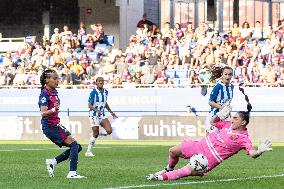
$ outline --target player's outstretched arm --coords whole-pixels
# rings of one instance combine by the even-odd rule
[[[250,151],[249,154],[251,157],[256,158],[260,156],[262,154],[267,151],[271,151],[272,149],[272,142],[270,140],[266,139],[265,141],[259,143],[259,144],[258,148]]]

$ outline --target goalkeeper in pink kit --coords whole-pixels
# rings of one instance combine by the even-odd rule
[[[179,145],[173,147],[169,149],[169,154],[168,163],[167,167],[163,170],[153,174],[148,175],[147,178],[149,180],[177,180],[177,179],[189,176],[201,176],[205,173],[212,170],[213,168],[217,166],[223,161],[238,153],[242,149],[246,150],[247,154],[253,158],[257,158],[264,152],[272,150],[271,146],[272,146],[271,142],[268,140],[265,141],[258,146],[258,149],[254,149],[247,130],[247,126],[249,122],[249,115],[252,108],[249,102],[247,95],[245,95],[246,99],[248,103],[247,107],[248,111],[239,111],[233,116],[231,121],[224,121],[219,118],[226,117],[231,113],[231,108],[229,105],[222,109],[216,116],[212,117],[211,122],[218,130],[212,133],[198,141],[185,140]],[[191,168],[189,164],[179,169],[175,170],[174,169],[180,158],[188,159],[196,154],[202,154],[206,156],[208,160],[208,166],[206,170],[202,173],[196,171]]]

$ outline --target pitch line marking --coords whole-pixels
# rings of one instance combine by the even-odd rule
[[[196,181],[189,182],[173,183],[169,183],[151,184],[137,185],[123,186],[119,187],[107,188],[105,189],[125,189],[138,188],[151,187],[168,186],[184,185],[197,184],[215,183],[222,182],[242,181],[246,180],[250,180],[266,178],[270,178],[283,177],[284,175],[284,174],[278,174],[276,175],[267,175],[250,177],[242,178],[220,179],[218,180]],[[164,182],[162,181],[154,181],[157,182]]]
[[[37,148],[39,149],[35,148],[27,148],[25,149],[0,149],[0,152],[7,152],[22,151],[37,151],[52,150],[57,150],[66,149],[64,148]],[[117,148],[125,148],[130,147],[128,148],[132,148],[136,147],[135,148],[139,147],[142,148],[146,147],[146,148],[149,146],[117,146]],[[96,148],[101,149],[105,149],[116,148],[116,146],[112,146],[104,147],[97,146]]]

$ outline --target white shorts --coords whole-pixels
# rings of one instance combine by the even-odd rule
[[[92,127],[101,126],[101,124],[102,120],[108,118],[106,116],[102,117],[93,116],[89,117],[90,121],[90,125],[91,129]]]

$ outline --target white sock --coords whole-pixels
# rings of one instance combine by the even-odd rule
[[[57,162],[55,158],[54,158],[52,159],[51,160],[52,164],[55,165],[57,164]]]
[[[166,169],[167,171],[171,171],[175,169],[173,168],[172,168],[168,165],[167,164]]]
[[[157,175],[158,179],[159,180],[163,180],[163,179],[162,175]]]
[[[96,138],[95,139],[92,135],[89,140],[89,144],[87,150],[87,152],[92,152],[93,147],[95,146]]]

